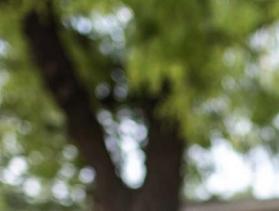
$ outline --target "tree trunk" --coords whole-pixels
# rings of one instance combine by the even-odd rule
[[[46,86],[65,115],[69,133],[75,144],[88,164],[95,168],[96,172],[96,188],[94,194],[94,211],[177,211],[179,204],[179,190],[182,178],[181,169],[183,149],[183,141],[178,135],[176,125],[166,124],[166,120],[162,120],[155,117],[152,110],[151,115],[147,115],[150,124],[149,133],[149,141],[146,151],[147,159],[146,163],[147,169],[147,174],[144,186],[137,190],[131,190],[124,185],[115,172],[115,167],[105,146],[104,141],[104,134],[102,128],[96,119],[96,108],[92,104],[88,93],[85,87],[78,79],[75,68],[66,52],[58,35],[59,31],[59,25],[53,12],[53,8],[49,6],[47,15],[46,13],[42,19],[36,11],[32,11],[27,15],[23,21],[24,32],[30,52]]]
[[[152,119],[150,129],[149,143],[146,150],[147,160],[146,164],[148,173],[145,182],[134,206],[134,211],[177,211],[179,208],[180,189],[183,176],[181,171],[182,167],[183,148],[184,142],[179,136],[177,128],[170,124],[169,126],[165,121]]]

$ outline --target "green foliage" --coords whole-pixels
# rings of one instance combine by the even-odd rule
[[[277,134],[279,128],[274,125],[274,120],[278,112],[278,66],[273,70],[268,72],[260,63],[270,50],[251,46],[251,40],[258,32],[275,30],[279,12],[279,3],[275,0],[264,1],[260,0],[205,0],[176,0],[150,0],[145,2],[138,0],[112,1],[68,0],[70,1],[55,0],[53,5],[58,15],[58,20],[61,25],[60,35],[67,51],[77,69],[79,74],[95,101],[100,100],[95,95],[96,87],[104,83],[108,84],[110,89],[128,86],[130,95],[148,90],[149,95],[157,97],[161,95],[163,85],[167,81],[170,85],[170,90],[157,109],[157,114],[179,121],[181,136],[186,137],[190,143],[197,143],[206,147],[211,145],[212,134],[216,132],[230,141],[239,150],[244,152],[257,145],[262,143],[262,131],[268,127]],[[84,191],[84,186],[78,178],[78,173],[84,164],[75,157],[70,159],[61,152],[68,148],[63,115],[54,104],[30,61],[22,31],[22,19],[32,8],[40,11],[44,19],[46,5],[45,1],[26,0],[0,2],[1,19],[0,24],[0,151],[0,169],[7,169],[13,157],[20,156],[27,160],[28,172],[21,175],[23,183],[6,185],[7,181],[0,179],[1,185],[6,187],[0,194],[0,210],[75,210],[84,208],[83,201],[61,202],[51,194],[52,180],[64,179],[70,188],[80,185]],[[22,184],[30,177],[39,178],[44,189],[48,190],[44,200],[33,198],[37,203],[32,203],[22,188]],[[76,172],[68,179],[60,178],[59,173],[65,164],[73,165]],[[251,129],[244,134],[233,128],[244,117],[251,125]],[[275,151],[279,147],[275,136],[265,136],[268,141],[266,145]],[[111,77],[117,68],[125,72],[125,76]],[[191,166],[193,176],[198,176],[195,167]],[[126,104],[129,108],[129,99],[124,96]],[[102,110],[101,103],[95,102]],[[7,197],[11,199],[11,193],[14,198],[11,202]]]

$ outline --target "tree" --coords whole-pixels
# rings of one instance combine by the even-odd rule
[[[220,83],[227,78],[242,79],[243,70],[247,63],[254,63],[261,53],[247,44],[252,34],[262,27],[273,23],[277,17],[278,3],[274,1],[190,1],[159,1],[155,0],[144,3],[137,1],[90,2],[85,0],[78,3],[69,1],[46,1],[40,2],[28,0],[20,2],[15,8],[14,1],[1,1],[1,9],[5,14],[2,36],[11,46],[11,56],[7,55],[3,56],[2,63],[20,83],[29,88],[15,96],[7,95],[4,106],[7,116],[11,116],[10,109],[16,109],[23,128],[30,121],[34,127],[30,133],[23,129],[19,132],[26,140],[41,133],[49,141],[36,144],[39,149],[46,145],[56,153],[45,150],[52,156],[59,152],[64,143],[60,135],[67,130],[68,138],[78,148],[84,163],[94,168],[96,172],[96,179],[94,183],[94,210],[107,211],[178,210],[180,189],[182,184],[185,146],[194,143],[209,145],[209,133],[217,129],[226,135],[228,132],[221,122],[234,108],[235,104],[247,106],[247,102],[238,103],[239,92],[229,90]],[[104,118],[98,121],[98,116],[103,110],[114,117],[123,107],[130,111],[129,118],[140,122],[148,127],[148,141],[142,147],[145,153],[147,174],[143,185],[137,189],[130,189],[120,178],[121,161],[112,158],[115,152],[110,152],[105,137],[115,135],[111,130],[114,124],[106,124]],[[208,102],[224,95],[228,96],[236,96],[230,104],[230,108],[223,112],[212,109],[206,113],[203,108]],[[251,96],[251,102],[257,102],[260,95],[273,102],[279,102],[276,95],[263,88],[256,78],[248,80],[254,82],[252,90],[257,90],[255,96]],[[258,106],[251,114],[256,122],[270,121],[277,111],[272,108],[257,119],[258,111],[263,106]],[[91,11],[95,19],[107,16],[110,23],[106,22],[100,28],[92,24]],[[36,148],[34,142],[26,143],[27,154]],[[251,87],[242,86],[240,91],[248,91],[242,96],[249,96]],[[58,168],[56,163],[48,174]],[[242,18],[241,22],[234,22],[236,17]],[[12,86],[13,82],[7,90],[16,90]],[[224,63],[224,54],[229,61]],[[127,40],[122,37],[125,31]]]

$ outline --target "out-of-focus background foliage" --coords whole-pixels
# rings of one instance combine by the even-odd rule
[[[162,84],[168,81],[170,87],[169,94],[157,110],[159,115],[177,119],[180,123],[180,132],[188,141],[188,149],[185,153],[187,176],[183,198],[191,200],[225,199],[255,197],[266,198],[279,196],[279,187],[275,187],[270,184],[279,174],[278,168],[279,102],[278,70],[279,64],[279,0],[166,0],[162,1],[118,0],[93,1],[88,0],[56,0],[54,4],[62,25],[61,36],[92,96],[96,96],[101,106],[97,117],[105,129],[107,137],[107,145],[124,181],[132,187],[139,187],[145,173],[143,147],[146,142],[147,127],[137,110],[130,107],[128,96],[144,91],[154,96],[160,95]],[[34,66],[30,61],[22,31],[22,19],[29,10],[35,8],[43,13],[45,5],[43,1],[27,0],[1,0],[0,5],[0,210],[6,211],[67,210],[86,210],[88,203],[87,195],[94,194],[94,169],[87,166],[78,157],[78,151],[68,140],[65,130],[63,115],[50,98],[49,94],[44,88]],[[111,94],[119,100],[119,106],[112,109],[102,107],[102,100]]]

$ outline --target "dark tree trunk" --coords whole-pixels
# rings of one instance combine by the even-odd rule
[[[135,202],[133,211],[177,211],[179,208],[179,196],[181,184],[183,176],[181,171],[182,167],[183,148],[184,141],[178,136],[177,129],[175,126],[159,119],[153,119],[152,117],[150,127],[149,143],[146,150],[147,160],[146,164],[148,173],[144,184],[141,191],[138,196],[137,201]]]
[[[153,112],[148,117],[150,125],[149,143],[146,149],[147,160],[146,164],[147,168],[147,176],[143,187],[138,190],[131,190],[124,185],[115,172],[115,167],[104,144],[104,136],[102,128],[97,121],[95,116],[96,108],[92,104],[87,90],[79,80],[76,74],[75,68],[66,52],[58,35],[59,31],[59,24],[57,24],[55,16],[50,5],[48,13],[42,19],[37,12],[31,11],[23,21],[24,33],[33,59],[36,64],[46,86],[61,109],[65,113],[69,134],[85,159],[87,163],[95,168],[97,174],[96,181],[96,189],[94,193],[94,211],[174,211],[178,210],[179,200],[179,190],[182,176],[180,171],[181,167],[183,150],[183,142],[178,136],[176,125],[166,124],[166,120],[163,121],[154,117]]]

